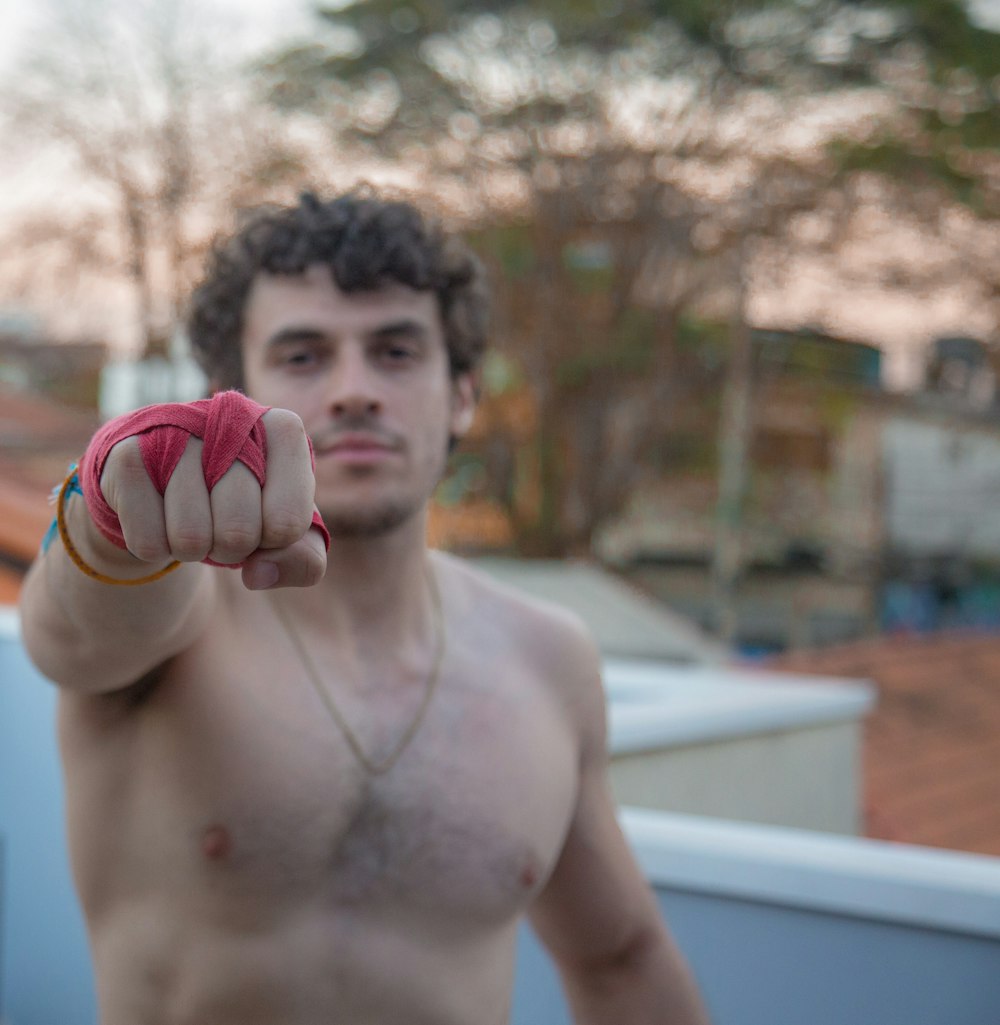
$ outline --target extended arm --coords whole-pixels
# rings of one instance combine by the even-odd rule
[[[118,520],[128,550],[118,547],[99,530],[87,504],[77,495],[65,504],[66,529],[82,559],[101,574],[120,580],[142,577],[176,559],[183,565],[162,579],[138,587],[103,584],[80,571],[58,540],[37,560],[26,579],[21,602],[22,629],[27,650],[42,672],[62,687],[98,694],[124,688],[189,645],[209,622],[217,590],[215,572],[198,563],[207,556],[220,563],[243,563],[243,582],[252,587],[265,562],[277,568],[278,584],[315,584],[326,565],[322,541],[310,527],[313,485],[308,445],[297,416],[276,409],[263,416],[267,439],[267,480],[264,488],[242,463],[235,463],[210,490],[202,470],[202,440],[190,437],[161,495],[151,480],[134,436],[113,445],[100,477],[101,494]]]
[[[559,862],[531,915],[532,924],[556,961],[577,1025],[707,1025],[709,1020],[687,967],[665,925],[653,893],[637,865],[618,824],[606,776],[606,733],[604,703],[596,657],[591,655],[581,713],[584,733],[579,793],[576,809]]]

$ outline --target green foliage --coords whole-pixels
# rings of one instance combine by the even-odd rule
[[[949,144],[971,150],[983,150],[992,151],[1000,147],[1000,108],[994,104],[985,108],[965,113],[957,124],[945,119],[935,111],[928,115],[928,128],[934,134],[940,133]]]
[[[556,372],[556,382],[559,387],[568,391],[584,388],[611,375],[618,377],[640,377],[649,372],[656,338],[655,315],[652,311],[632,307],[625,311],[605,338],[598,339],[595,343],[581,339],[581,350],[575,355],[560,362]]]
[[[883,7],[903,13],[908,25],[908,36],[922,44],[935,75],[942,79],[955,69],[964,69],[983,80],[987,80],[1000,73],[1000,50],[996,33],[978,26],[971,21],[967,6],[962,0],[882,0]],[[871,6],[859,0],[852,0],[851,6],[862,8]]]
[[[830,151],[842,175],[854,172],[872,172],[893,180],[905,183],[910,187],[935,185],[943,189],[956,201],[963,204],[979,215],[987,212],[987,204],[981,187],[983,183],[978,175],[960,170],[955,161],[954,153],[936,146],[928,152],[922,152],[904,140],[888,137],[874,145],[856,145],[840,142],[831,145]],[[940,144],[948,140],[939,137],[936,142]]]
[[[857,394],[847,390],[831,389],[823,389],[819,396],[818,409],[820,422],[831,432],[837,432],[844,428],[857,413],[861,400]]]
[[[613,253],[609,244],[602,240],[590,240],[584,242],[572,241],[563,246],[561,254],[563,265],[575,290],[583,294],[605,293],[613,286],[615,270]]]
[[[717,470],[719,459],[717,432],[710,429],[701,431],[679,430],[667,433],[653,446],[649,457],[651,463],[665,473],[680,475],[709,475]]]
[[[852,342],[804,329],[795,331],[754,331],[753,336],[758,365],[764,368],[771,367],[794,375],[799,379],[815,381],[825,386],[852,390],[865,386],[879,386],[881,371],[881,352],[873,346]]]
[[[656,0],[511,0],[473,0],[458,2],[442,2],[438,0],[414,0],[402,6],[389,0],[367,0],[344,8],[321,9],[320,15],[332,24],[349,25],[365,35],[372,53],[388,54],[390,40],[401,37],[411,38],[455,31],[463,24],[480,17],[547,22],[556,33],[563,46],[587,45],[602,49],[617,45],[630,35],[645,31],[656,21],[670,19],[696,36],[711,39],[713,26],[736,10],[757,7],[761,4],[741,3],[731,0],[676,0],[670,3]]]
[[[705,366],[720,365],[725,359],[730,343],[731,327],[723,322],[704,320],[690,314],[685,314],[679,320],[676,333],[676,344],[679,352],[695,352]]]
[[[1000,143],[1000,112],[996,82],[1000,69],[1000,36],[973,23],[962,0],[883,0],[884,7],[901,15],[903,27],[897,37],[917,47],[923,62],[910,66],[908,82],[899,90],[900,122],[907,126],[905,131],[890,131],[873,144],[839,143],[829,149],[842,174],[859,171],[872,172],[909,188],[935,186],[978,215],[992,216],[998,211],[991,174],[980,157],[991,158]],[[932,85],[931,90],[918,86],[923,79]],[[852,1],[852,8],[866,6]]]
[[[527,278],[535,272],[537,263],[535,250],[529,229],[524,224],[514,223],[500,223],[491,225],[468,234],[467,238],[472,246],[481,254],[497,264],[506,278],[512,280]]]
[[[450,463],[450,471],[437,487],[434,498],[437,503],[445,507],[452,507],[457,505],[468,496],[482,491],[486,481],[486,471],[482,459],[474,453],[459,452],[453,456]]]
[[[524,377],[520,367],[514,359],[496,349],[488,349],[482,364],[481,373],[482,386],[486,394],[496,397],[519,390],[524,386]]]

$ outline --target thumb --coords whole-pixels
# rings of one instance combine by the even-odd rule
[[[320,582],[325,574],[327,562],[326,549],[323,538],[318,529],[312,527],[301,539],[284,548],[269,549],[259,548],[244,561],[241,572],[244,586],[250,590],[260,590],[284,587],[310,587]]]

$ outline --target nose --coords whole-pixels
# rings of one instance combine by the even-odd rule
[[[376,374],[363,353],[346,346],[341,353],[331,376],[329,407],[331,414],[338,419],[360,416],[369,416],[379,413],[382,407]]]

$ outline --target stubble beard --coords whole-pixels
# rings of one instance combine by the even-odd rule
[[[357,505],[349,504],[338,508],[334,502],[331,508],[320,510],[332,539],[351,540],[373,540],[385,537],[403,526],[419,515],[429,500],[433,488],[426,493],[410,493],[383,495]],[[431,470],[436,485],[445,472],[448,456],[442,455],[440,465]]]
[[[384,502],[378,507],[362,511],[354,510],[341,510],[321,513],[332,539],[349,540],[370,540],[383,537],[391,533],[409,521],[418,512],[418,507],[411,503],[399,502]]]

